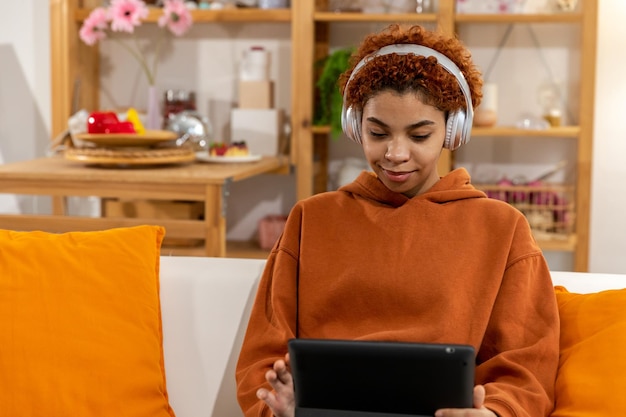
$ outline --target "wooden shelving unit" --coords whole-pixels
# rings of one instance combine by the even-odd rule
[[[575,222],[574,233],[567,240],[547,240],[537,239],[543,250],[566,251],[574,253],[574,270],[579,271],[588,271],[591,182],[591,166],[593,142],[593,122],[595,91],[597,26],[597,2],[592,0],[581,0],[578,11],[550,14],[506,15],[458,14],[454,16],[455,27],[461,25],[526,24],[559,24],[576,25],[580,28],[579,49],[579,76],[580,90],[578,96],[578,111],[574,118],[579,122],[576,126],[567,126],[541,130],[529,131],[504,127],[497,127],[489,129],[473,129],[473,136],[489,136],[503,139],[518,137],[564,138],[576,141],[575,182]]]
[[[530,24],[567,24],[580,26],[580,87],[578,112],[576,119],[580,122],[575,126],[567,126],[542,130],[526,130],[513,127],[473,128],[472,136],[494,137],[502,141],[517,138],[563,138],[575,141],[577,150],[575,194],[576,202],[575,233],[565,239],[537,239],[541,247],[545,250],[574,252],[575,271],[586,271],[588,267],[589,235],[589,208],[594,96],[597,2],[590,0],[582,0],[579,11],[569,13],[492,15],[455,13],[455,0],[439,0],[437,13],[421,14],[372,14],[328,12],[328,0],[308,0],[294,12],[295,23],[306,19],[305,29],[309,38],[305,44],[311,58],[306,63],[311,67],[316,60],[322,58],[329,50],[328,38],[331,25],[358,22],[392,22],[436,24],[438,29],[446,33],[457,33],[458,25]],[[304,126],[299,132],[297,144],[299,151],[295,163],[301,174],[298,180],[298,196],[302,198],[325,189],[327,174],[325,170],[328,141],[330,128],[322,126],[309,127],[312,111],[308,104],[315,100],[312,73],[306,73],[311,87],[309,91],[300,91],[300,100],[306,103],[303,111],[295,115],[294,122]],[[439,166],[440,172],[445,173],[451,168],[454,155],[444,151]],[[317,161],[313,166],[304,165],[309,174],[302,173],[301,164],[302,159]]]
[[[576,173],[576,234],[565,242],[540,242],[545,250],[568,250],[575,254],[575,270],[587,271],[589,236],[589,212],[595,69],[597,2],[592,0],[580,0],[579,11],[571,13],[516,15],[463,15],[455,13],[455,0],[439,0],[437,12],[425,14],[383,14],[337,13],[328,11],[328,0],[292,0],[290,9],[278,10],[245,9],[229,10],[197,10],[193,12],[194,22],[203,24],[237,22],[241,23],[272,22],[291,25],[292,59],[292,93],[291,123],[292,131],[291,161],[296,176],[297,198],[301,199],[326,189],[329,128],[313,126],[315,62],[329,52],[329,30],[331,25],[358,22],[398,22],[434,25],[445,33],[455,33],[459,25],[526,24],[572,24],[580,26],[580,87],[577,125],[540,131],[529,131],[506,127],[487,129],[474,129],[473,136],[492,136],[504,140],[517,137],[567,138],[576,141],[577,150]],[[82,21],[100,0],[50,0],[51,29],[51,66],[53,110],[52,119],[52,136],[54,137],[65,129],[74,102],[82,108],[97,108],[99,89],[99,53],[97,47],[88,47],[79,42],[78,31]],[[453,154],[444,151],[439,168],[442,173],[449,170],[452,164]],[[156,22],[161,12],[153,9],[148,18],[149,22]],[[79,96],[74,96],[75,84],[79,77],[81,81]]]

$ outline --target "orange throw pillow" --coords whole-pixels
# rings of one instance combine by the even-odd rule
[[[0,405],[1,415],[27,417],[58,416],[174,417],[174,412],[169,405],[165,379],[159,289],[159,255],[164,229],[157,226],[140,226],[93,232],[75,232],[60,234],[0,230]]]
[[[555,290],[559,308],[561,323],[560,354],[559,368],[556,383],[556,404],[552,417],[593,417],[626,416],[626,398],[621,393],[626,391],[626,316],[626,290],[610,290],[587,294],[570,293],[563,286],[556,286]]]

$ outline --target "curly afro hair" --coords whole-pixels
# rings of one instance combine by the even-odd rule
[[[456,64],[463,74],[470,88],[472,105],[476,109],[482,98],[481,88],[483,83],[481,73],[473,63],[468,49],[456,38],[428,30],[418,25],[404,26],[392,24],[380,32],[368,35],[351,57],[349,69],[340,76],[339,84],[346,101],[345,105],[361,110],[369,99],[385,89],[402,93],[414,91],[424,103],[431,105],[444,112],[448,112],[466,108],[466,101],[455,77],[437,63],[436,58],[419,56],[411,54],[406,55],[392,54],[375,57],[358,71],[348,85],[346,91],[346,85],[355,66],[363,59],[385,46],[395,44],[416,44],[425,46],[444,54]]]

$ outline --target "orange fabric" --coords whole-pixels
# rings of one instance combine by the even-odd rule
[[[626,290],[609,290],[596,293],[584,294],[569,293],[565,287],[557,286],[555,290],[560,312],[561,324],[560,354],[559,369],[556,382],[556,406],[551,417],[601,417],[626,415],[626,398],[622,394],[626,389],[626,350]]]
[[[288,339],[296,336],[296,312],[298,337],[316,338],[458,343],[474,345],[477,353],[476,382],[486,385],[485,406],[503,417],[547,417],[552,410],[554,382],[558,363],[559,334],[558,313],[550,272],[523,214],[505,203],[490,199],[472,186],[466,169],[457,169],[444,177],[427,192],[412,198],[391,191],[371,173],[364,172],[353,182],[334,192],[322,193],[300,201],[291,210],[283,234],[268,258],[251,313],[236,370],[239,404],[247,417],[271,417],[271,411],[255,396],[259,387],[269,387],[264,376],[275,360],[286,355]]]
[[[1,415],[26,417],[59,416],[173,417],[174,413],[169,405],[165,380],[159,290],[159,251],[165,230],[157,226],[139,226],[104,231],[57,234],[0,230],[0,388]]]

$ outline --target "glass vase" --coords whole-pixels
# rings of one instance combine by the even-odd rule
[[[159,103],[159,96],[157,87],[151,84],[148,88],[148,94],[146,110],[146,115],[145,128],[151,130],[156,130],[161,128],[161,115]]]

